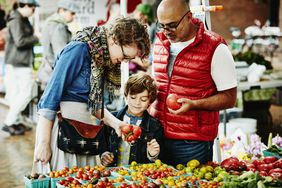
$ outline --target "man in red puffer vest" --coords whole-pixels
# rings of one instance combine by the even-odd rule
[[[202,164],[212,160],[212,151],[213,141],[217,135],[219,120],[219,110],[233,107],[236,101],[237,83],[234,60],[223,38],[217,34],[213,32],[205,30],[204,25],[200,20],[193,18],[189,6],[185,0],[163,0],[160,4],[157,10],[159,32],[154,46],[153,65],[153,71],[158,87],[158,97],[151,109],[151,114],[160,120],[164,128],[166,151],[171,154],[165,163],[173,165],[185,164],[192,159],[198,159]],[[176,94],[179,98],[177,102],[181,104],[180,108],[176,110],[168,109],[166,102],[168,94]]]

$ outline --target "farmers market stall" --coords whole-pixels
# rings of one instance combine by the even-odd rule
[[[159,159],[153,163],[145,164],[138,164],[134,161],[129,165],[115,167],[93,166],[65,168],[58,171],[53,171],[45,175],[34,174],[24,177],[26,187],[31,188],[53,188],[57,187],[62,188],[68,187],[87,188],[97,187],[101,188],[106,187],[110,188],[115,187],[125,188],[152,187],[172,187],[176,188],[185,187],[232,187],[236,188],[243,187],[253,188],[274,187],[282,187],[282,158],[279,159],[273,156],[268,156],[261,159],[253,160],[252,161],[240,160],[234,156],[226,159],[219,164],[213,162],[203,165],[196,160],[191,160],[186,165],[178,164],[175,168],[162,163]],[[279,152],[282,152],[281,147]]]

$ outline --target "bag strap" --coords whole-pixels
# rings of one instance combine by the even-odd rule
[[[102,85],[101,83],[102,87],[102,104],[101,115],[101,119],[105,118],[104,117],[104,92],[105,82],[105,78],[104,74],[106,73],[103,73],[102,76]],[[101,121],[101,125],[104,125],[104,123],[105,122]]]

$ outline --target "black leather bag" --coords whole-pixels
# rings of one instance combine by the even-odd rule
[[[104,130],[102,131],[104,124],[102,120],[100,125],[91,125],[87,124],[74,120],[63,118],[59,112],[58,116],[59,122],[59,131],[58,135],[57,144],[58,148],[63,151],[74,154],[87,155],[98,155],[103,153],[106,149],[107,145],[107,141],[105,137]],[[101,120],[104,116],[104,99],[102,99]],[[102,87],[102,97],[104,93],[104,87]],[[102,85],[104,85],[104,79],[102,79]]]
[[[73,154],[86,155],[98,155],[104,151],[105,147],[106,140],[104,135],[104,131],[102,131],[103,127],[103,125],[89,125],[81,123],[77,123],[76,121],[70,120],[63,118],[59,118],[59,132],[57,140],[57,145],[59,149],[65,152]]]

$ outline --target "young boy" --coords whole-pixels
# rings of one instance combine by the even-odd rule
[[[154,161],[158,158],[161,158],[161,153],[163,138],[163,130],[161,125],[159,121],[147,113],[147,109],[150,105],[156,98],[157,94],[157,89],[153,79],[148,75],[142,72],[140,72],[129,77],[129,78],[126,84],[124,93],[127,104],[123,109],[119,111],[114,113],[117,118],[129,124],[140,126],[142,129],[142,133],[139,139],[138,139],[133,143],[129,143],[119,138],[113,129],[108,130],[107,136],[109,136],[108,151],[104,152],[101,156],[101,161],[103,165],[108,166],[117,166],[130,164],[132,161],[136,161],[138,163],[148,163]]]

